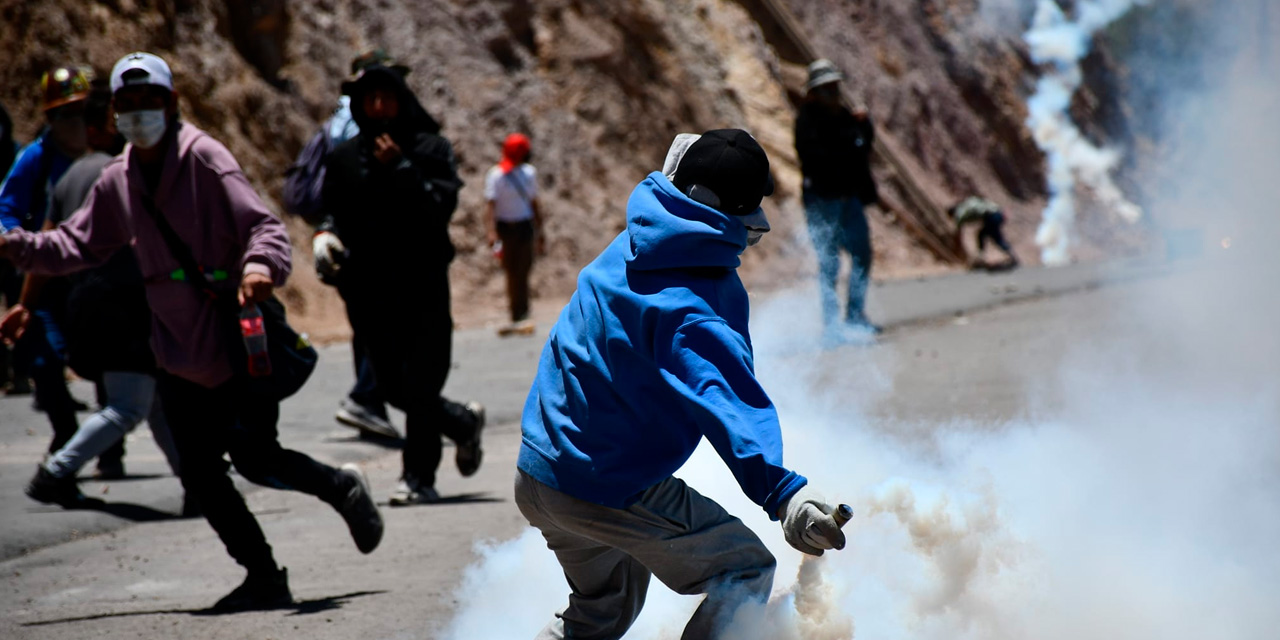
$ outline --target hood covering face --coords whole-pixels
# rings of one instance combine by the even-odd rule
[[[747,247],[747,230],[740,217],[729,215],[693,200],[683,194],[661,172],[653,172],[635,188],[627,204],[627,233],[630,239],[631,253],[627,260],[628,268],[642,270],[677,269],[716,267],[732,269],[740,265],[739,256]]]
[[[439,134],[440,124],[428,114],[406,83],[404,76],[391,68],[379,65],[373,65],[364,69],[355,79],[342,83],[342,93],[351,97],[351,110],[353,119],[359,127],[362,134],[368,134],[369,140],[382,133],[389,133],[397,139],[419,132]],[[376,88],[389,89],[396,94],[399,105],[398,115],[392,120],[372,119],[365,114],[363,104],[364,95]]]

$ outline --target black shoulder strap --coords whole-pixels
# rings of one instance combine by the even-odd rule
[[[183,271],[184,279],[204,292],[211,299],[215,300],[219,297],[204,275],[187,244],[183,242],[156,206],[150,194],[142,193],[141,198],[145,209],[155,224],[171,253],[178,261]]]

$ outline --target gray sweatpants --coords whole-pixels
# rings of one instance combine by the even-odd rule
[[[520,471],[515,480],[515,503],[529,522],[541,531],[561,565],[571,589],[569,603],[539,634],[536,640],[611,640],[623,637],[643,607],[651,574],[677,593],[708,595],[686,626],[681,640],[712,639],[742,603],[765,603],[771,590],[776,560],[756,535],[742,522],[677,478],[669,478],[646,491],[639,502],[623,510],[591,504],[550,488]]]

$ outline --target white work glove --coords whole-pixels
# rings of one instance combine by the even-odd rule
[[[781,523],[786,541],[797,550],[810,555],[821,556],[826,549],[843,549],[846,542],[845,536],[833,515],[835,509],[825,502],[817,492],[807,485],[791,497],[782,509],[784,514]]]
[[[323,276],[331,277],[336,275],[340,269],[340,262],[346,253],[346,248],[336,234],[328,231],[323,231],[316,234],[313,239],[313,253],[316,272]]]

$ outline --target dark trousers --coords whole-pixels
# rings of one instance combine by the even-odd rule
[[[348,396],[351,401],[361,406],[382,418],[387,420],[385,401],[378,386],[374,368],[368,353],[367,341],[362,334],[353,331],[352,343],[353,361],[356,377],[356,381]]]
[[[435,272],[419,272],[409,282],[397,282],[398,290],[379,284],[375,278],[349,277],[339,284],[339,291],[345,302],[349,320],[355,334],[364,336],[379,388],[386,401],[406,413],[405,442],[402,452],[404,476],[415,478],[424,486],[434,486],[436,472],[442,457],[442,434],[459,443],[469,440],[474,430],[474,418],[461,404],[445,399],[442,395],[451,364],[452,323],[447,272],[442,267]]]
[[[28,356],[25,361],[21,356],[18,347],[10,347],[6,344],[0,344],[0,387],[11,382],[22,384],[26,384],[31,375],[31,363]],[[0,260],[0,296],[4,296],[5,307],[11,307],[17,305],[19,295],[22,291],[22,273],[13,267],[8,261]]]
[[[159,391],[181,462],[181,481],[188,494],[197,499],[207,520],[226,546],[228,553],[250,572],[270,571],[276,568],[272,552],[258,523],[247,507],[228,474],[229,466],[223,455],[227,453],[239,474],[258,485],[300,491],[335,505],[343,498],[341,477],[337,470],[298,452],[282,448],[277,439],[278,403],[258,399],[243,392],[234,380],[211,389],[162,372],[157,377]]]
[[[513,223],[497,222],[496,227],[503,246],[502,264],[506,274],[507,290],[512,321],[517,322],[527,319],[529,315],[529,276],[533,262],[534,236],[534,228],[531,220]]]
[[[75,433],[78,427],[74,401],[70,394],[66,380],[65,341],[53,315],[49,312],[37,309],[32,313],[31,320],[23,337],[15,347],[15,360],[22,359],[30,363],[30,375],[35,387],[34,392],[35,400],[48,417],[54,434],[48,450],[51,454],[62,448]]]
[[[1005,219],[1004,215],[999,212],[984,214],[977,238],[977,247],[980,256],[985,247],[988,238],[1007,255],[1011,258],[1015,258],[1011,247],[1003,235],[1002,230]]]
[[[852,264],[846,299],[845,322],[865,322],[864,306],[871,273],[872,249],[869,228],[863,205],[856,197],[825,198],[806,192],[803,196],[807,225],[817,256],[820,292],[824,324],[830,326],[835,322],[838,315],[838,304],[836,292],[836,282],[839,269],[839,253],[842,249],[850,254]]]

